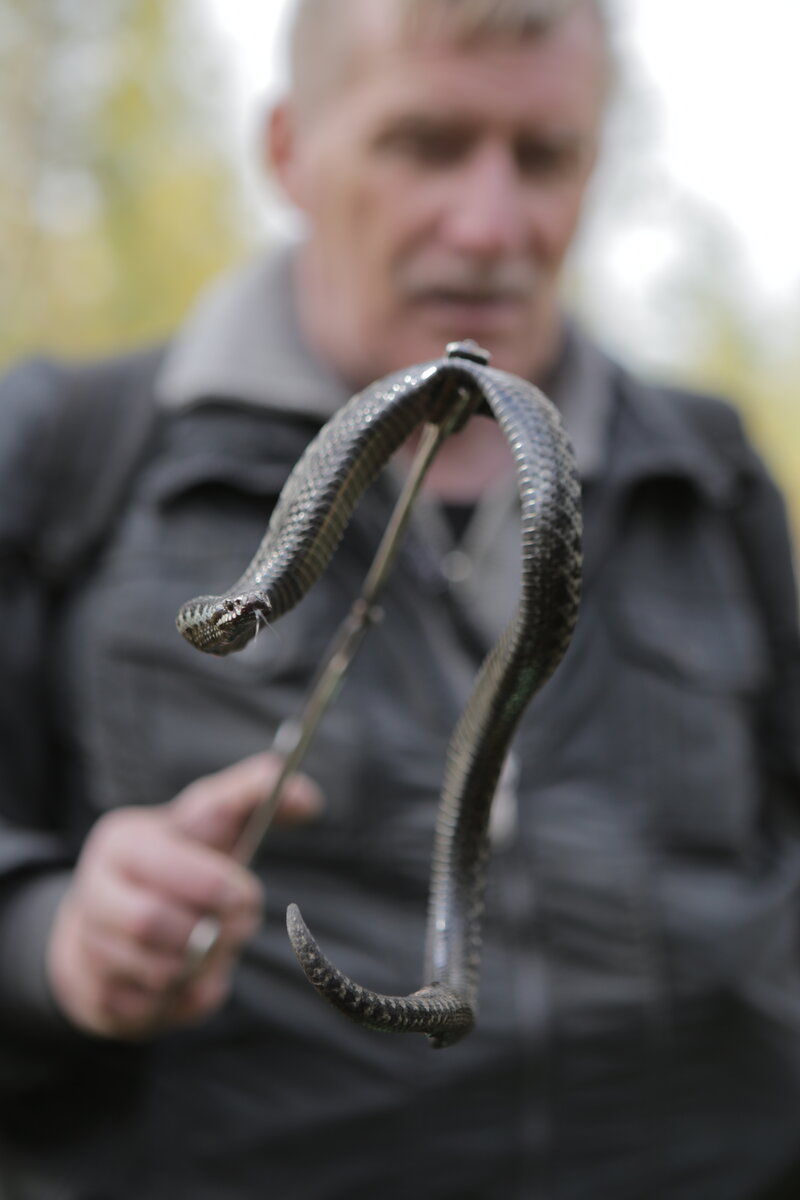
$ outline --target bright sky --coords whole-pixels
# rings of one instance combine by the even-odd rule
[[[797,224],[800,207],[800,173],[797,156],[800,89],[797,55],[800,44],[800,4],[795,0],[625,0],[620,9],[625,50],[654,93],[656,156],[668,174],[696,195],[723,211],[743,235],[753,269],[765,287],[777,289],[800,285],[800,253]]]
[[[632,171],[619,173],[639,189],[635,197],[625,196],[624,219],[606,213],[602,221],[603,252],[594,251],[593,266],[606,274],[616,304],[639,306],[649,287],[668,275],[682,237],[678,210],[704,213],[734,241],[739,286],[765,318],[800,302],[800,168],[798,164],[800,85],[797,56],[800,45],[800,0],[615,0],[613,8],[624,69],[636,100],[624,122]],[[237,114],[244,158],[253,158],[253,126],[258,100],[268,94],[281,70],[279,31],[287,0],[206,0],[229,50],[238,80]]]

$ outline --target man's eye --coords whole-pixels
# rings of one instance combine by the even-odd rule
[[[515,155],[519,170],[525,175],[551,177],[562,176],[569,173],[577,164],[577,155],[573,147],[543,142],[532,141],[519,143],[516,148]]]
[[[445,166],[455,163],[467,152],[470,140],[460,133],[452,131],[428,129],[415,129],[396,133],[386,144],[389,148],[411,160],[423,165],[432,166]]]

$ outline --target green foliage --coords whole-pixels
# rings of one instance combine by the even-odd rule
[[[96,352],[161,335],[170,330],[203,283],[245,249],[243,202],[222,138],[224,94],[214,55],[206,45],[191,0],[104,0],[103,5],[87,5],[78,0],[0,0],[0,339],[0,363],[37,348],[70,353]]]

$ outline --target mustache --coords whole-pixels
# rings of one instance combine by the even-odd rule
[[[527,300],[538,288],[538,273],[522,261],[512,260],[507,262],[485,264],[462,262],[410,266],[401,274],[400,283],[403,291],[411,300],[438,297],[475,301],[510,300]]]

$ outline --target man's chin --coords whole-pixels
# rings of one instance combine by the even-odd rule
[[[396,318],[391,324],[385,323],[379,334],[377,329],[367,344],[371,346],[370,361],[374,378],[420,363],[441,357],[450,342],[472,339],[490,353],[492,365],[527,378],[533,378],[539,362],[547,360],[545,347],[537,347],[536,326],[528,312],[524,320],[504,321],[495,313],[489,318],[471,311],[462,311],[457,316],[443,312],[441,306],[430,306]]]
[[[490,354],[491,365],[529,378],[537,363],[537,355],[533,327],[529,322],[522,326],[518,322],[511,328],[498,321],[469,320],[466,313],[463,320],[448,321],[436,319],[418,324],[415,334],[404,340],[406,345],[415,349],[408,361],[423,361],[441,356],[449,343],[471,339]]]

